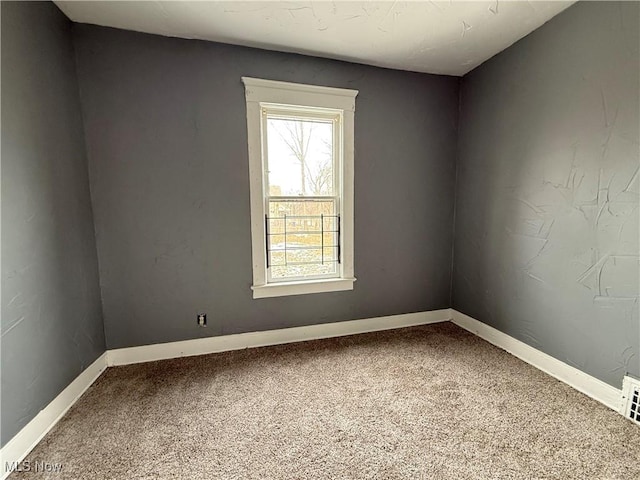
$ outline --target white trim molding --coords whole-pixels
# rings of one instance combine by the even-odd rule
[[[451,317],[453,323],[496,346],[506,351],[533,366],[568,385],[621,414],[622,391],[590,375],[520,341],[492,327],[454,309],[451,309]]]
[[[336,337],[451,321],[455,324],[559,380],[619,413],[623,413],[622,391],[585,373],[455,309],[437,310],[331,323],[228,335],[110,350],[104,353],[84,371],[0,450],[0,461],[3,469],[0,480],[4,479],[11,473],[5,470],[6,463],[21,462],[28,454],[108,367],[229,351]]]
[[[237,334],[142,346],[109,350],[107,362],[109,366],[125,365],[167,359],[199,355],[266,346],[283,344],[358,334],[414,326],[450,321],[450,314],[449,309],[438,310],[381,317],[281,329]]]
[[[245,95],[247,102],[263,102],[324,108],[326,107],[337,108],[347,111],[355,112],[355,98],[359,92],[356,90],[323,86],[302,84],[247,77],[241,77],[246,88]]]
[[[341,291],[353,290],[353,283],[357,280],[354,278],[330,278],[332,279],[313,280],[302,282],[296,282],[292,283],[286,282],[274,283],[258,286],[252,286],[253,294],[253,298],[265,298],[289,295],[296,295],[314,293]]]
[[[279,296],[353,290],[354,276],[354,132],[356,90],[241,77],[245,88],[247,123],[250,193],[252,250],[253,299]],[[336,272],[324,277],[334,281],[319,281],[310,278],[292,279],[276,282],[271,277],[272,271],[267,263],[267,222],[269,192],[266,171],[268,171],[267,122],[269,115],[293,113],[332,120],[333,130],[333,149],[334,192],[329,198],[334,199],[339,220],[338,229],[340,258]]]
[[[55,398],[9,441],[0,451],[1,472],[0,479],[5,479],[11,472],[6,469],[6,463],[21,462],[28,454],[55,425],[107,368],[107,353],[105,352],[99,357],[81,373]]]
[[[243,349],[364,333],[450,321],[449,309],[438,310],[332,323],[229,335],[111,350],[106,351],[79,375],[51,402],[41,411],[0,450],[0,460],[2,467],[0,480],[4,480],[11,472],[5,469],[6,462],[10,464],[20,463],[108,367]]]

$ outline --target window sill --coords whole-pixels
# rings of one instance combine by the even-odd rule
[[[331,292],[340,291],[353,290],[353,284],[356,278],[335,278],[337,279],[318,280],[299,282],[275,283],[266,285],[252,286],[253,294],[253,299],[306,294]]]

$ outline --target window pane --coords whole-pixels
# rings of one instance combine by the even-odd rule
[[[285,227],[284,217],[287,217],[286,227],[288,231],[294,227],[298,227],[306,221],[314,220],[318,230],[320,225],[319,215],[324,214],[324,230],[336,230],[336,222],[335,199],[329,199],[315,200],[300,198],[302,199],[295,199],[277,200],[269,199],[269,210],[268,215],[270,219],[269,229],[274,233],[279,232],[283,232]]]
[[[331,275],[335,274],[335,263],[326,263],[323,265],[299,265],[275,266],[271,268],[272,272],[272,280],[285,280],[288,278],[303,278],[307,276]]]
[[[286,265],[285,254],[284,250],[279,250],[273,251],[273,250],[269,252],[269,264],[274,267],[280,266],[284,266]]]
[[[334,196],[333,180],[334,176],[333,163],[333,126],[331,121],[309,120],[300,120],[273,118],[267,118],[268,172],[268,194],[272,196],[304,195],[311,196]]]
[[[301,199],[269,200],[268,232],[270,253],[269,260],[271,280],[285,280],[289,278],[297,278],[338,275],[338,241],[336,203],[334,199],[320,200]]]

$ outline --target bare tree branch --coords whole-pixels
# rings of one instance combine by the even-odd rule
[[[295,121],[284,121],[284,129],[288,132],[285,135],[280,129],[276,127],[279,136],[291,151],[300,164],[301,195],[306,195],[307,179],[307,173],[309,170],[306,164],[306,159],[308,152],[310,143],[310,139],[314,129],[314,125],[310,124],[308,128],[304,127],[309,122]]]
[[[308,191],[313,195],[330,195],[333,187],[333,148],[331,142],[323,138],[318,138],[322,143],[322,152],[317,152],[324,154],[325,158],[312,167],[308,164],[307,159],[315,126],[312,122],[289,120],[284,120],[273,123],[276,131],[291,153],[299,163],[300,171],[301,195],[306,195]]]

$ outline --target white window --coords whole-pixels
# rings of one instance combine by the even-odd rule
[[[243,77],[246,96],[250,177],[253,278],[253,297],[257,298],[347,290],[353,289],[353,179],[354,142],[353,135],[356,90],[343,89],[288,83]]]

